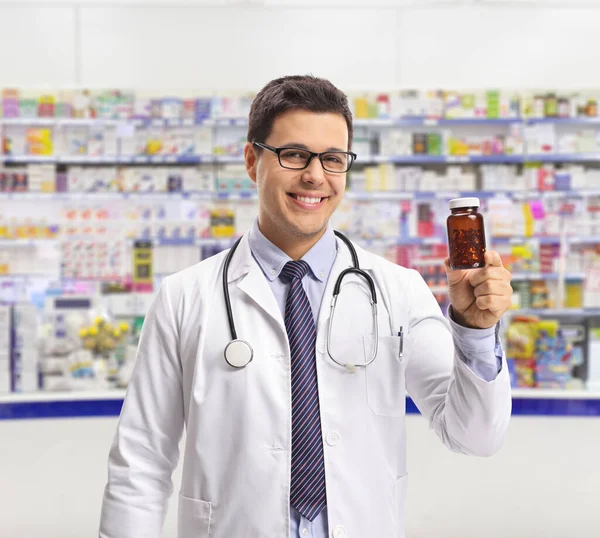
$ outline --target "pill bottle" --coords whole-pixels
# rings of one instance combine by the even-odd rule
[[[448,244],[450,265],[452,269],[466,269],[485,267],[484,255],[486,250],[486,245],[483,216],[478,211],[480,204],[479,198],[474,197],[451,199],[448,206],[451,212],[447,219]]]

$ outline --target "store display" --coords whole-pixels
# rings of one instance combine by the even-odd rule
[[[150,299],[163,278],[223,250],[250,227],[257,210],[256,186],[248,177],[242,160],[252,93],[177,98],[111,90],[79,90],[36,93],[7,88],[1,92],[0,219],[0,303],[7,303],[8,335],[3,342],[0,310],[0,392],[125,386],[131,362],[126,359]],[[419,270],[443,310],[449,305],[444,263],[449,237],[447,231],[448,201],[458,198],[476,197],[485,220],[481,244],[498,251],[513,274],[513,320],[522,320],[532,312],[580,313],[584,324],[595,322],[600,308],[600,170],[597,166],[600,91],[568,92],[402,90],[349,95],[355,122],[353,149],[359,156],[348,176],[347,194],[332,219],[332,225],[369,250],[399,264]],[[510,361],[521,386],[571,387],[600,377],[591,363],[592,331],[583,339],[590,344],[580,346],[573,335],[579,325],[557,315],[558,325],[529,321],[535,328],[530,355]],[[44,306],[50,297],[84,297],[93,303],[85,312],[49,312]],[[115,334],[121,321],[133,329]],[[565,361],[569,346],[581,349]],[[511,329],[511,337],[519,341],[519,329]],[[99,354],[99,335],[105,344]]]
[[[101,390],[126,386],[129,379],[141,328],[141,320],[134,317],[128,322],[118,319],[113,313],[106,310],[109,302],[93,296],[65,295],[47,298],[41,321],[40,331],[41,337],[39,364],[41,389],[51,391]]]
[[[513,387],[528,388],[581,389],[584,385],[584,380],[577,368],[584,364],[587,353],[585,342],[587,328],[585,323],[579,324],[553,319],[543,319],[533,316],[515,316],[507,330],[507,358],[512,375]]]

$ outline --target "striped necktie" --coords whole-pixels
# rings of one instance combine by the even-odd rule
[[[326,504],[325,473],[319,404],[315,351],[316,339],[316,330],[310,303],[302,285],[302,279],[309,270],[309,266],[304,260],[287,262],[281,273],[281,278],[292,282],[287,298],[285,312],[285,324],[289,341],[291,356],[292,410],[292,451],[290,505],[311,522],[322,510]]]

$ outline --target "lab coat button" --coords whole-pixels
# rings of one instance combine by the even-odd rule
[[[308,536],[309,532],[307,528],[303,528],[301,532],[302,535],[304,536]]]
[[[345,528],[341,525],[337,525],[333,531],[332,536],[335,538],[343,538],[346,536],[346,532]]]
[[[327,434],[326,440],[327,442],[330,446],[335,446],[340,440],[340,434],[336,431],[332,431]]]

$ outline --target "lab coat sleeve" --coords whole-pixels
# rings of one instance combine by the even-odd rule
[[[104,494],[99,534],[99,538],[159,538],[162,532],[168,499],[173,491],[172,474],[179,458],[179,443],[182,435],[184,420],[182,382],[182,369],[178,348],[178,333],[174,307],[171,303],[169,288],[170,276],[163,283],[145,318],[137,352],[136,362],[119,420],[117,429],[109,455],[108,470],[108,481]]]
[[[457,356],[479,377],[486,381],[493,381],[502,369],[503,350],[499,336],[499,332],[500,322],[488,329],[475,329],[465,327],[455,322],[452,317],[452,308],[448,308],[447,318],[451,327]],[[494,354],[488,351],[493,348]]]
[[[411,271],[414,278],[411,288],[412,294],[409,300],[409,329],[406,335],[406,387],[409,395],[445,445],[453,451],[472,455],[489,456],[495,453],[502,445],[511,415],[511,391],[507,365],[503,356],[500,370],[493,380],[485,380],[475,374],[457,354],[450,325],[423,279],[416,271]],[[481,354],[488,354],[487,361],[493,363],[497,350],[492,339],[488,349],[484,349],[476,342],[469,346],[468,335],[464,332],[460,335],[461,353],[474,361],[482,360]]]

